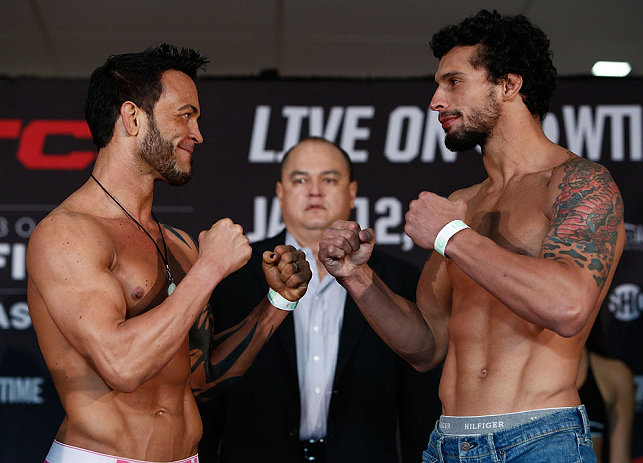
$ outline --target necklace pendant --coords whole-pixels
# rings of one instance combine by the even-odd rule
[[[168,288],[167,292],[168,296],[172,294],[176,287],[175,283],[172,282],[168,287]]]

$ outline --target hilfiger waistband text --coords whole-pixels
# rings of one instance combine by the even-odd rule
[[[471,430],[494,429],[499,429],[504,428],[504,421],[486,421],[488,422],[483,422],[463,423],[461,426],[466,430]],[[451,423],[445,422],[440,422],[440,429],[451,429]]]

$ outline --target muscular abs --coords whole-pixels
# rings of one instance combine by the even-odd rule
[[[579,404],[575,383],[578,361],[588,326],[581,335],[565,338],[521,318],[469,277],[452,262],[447,262],[447,270],[453,286],[452,312],[449,324],[449,347],[439,392],[447,415],[478,415],[504,413],[540,408],[574,406]],[[622,226],[622,203],[609,174],[596,171],[601,168],[576,158],[559,167],[558,177],[548,172],[532,174],[508,186],[502,192],[495,192],[484,181],[467,200],[467,223],[475,230],[509,251],[529,256],[555,259],[562,254],[573,255],[578,265],[590,272],[601,289],[608,277],[614,257],[617,226]],[[591,206],[600,199],[600,207]]]

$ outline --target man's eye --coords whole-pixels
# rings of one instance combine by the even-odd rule
[[[297,178],[299,179],[295,179],[294,183],[302,184],[306,182],[307,181],[303,178]]]

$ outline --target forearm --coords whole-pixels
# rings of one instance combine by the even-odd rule
[[[608,409],[608,424],[610,452],[610,462],[615,463],[629,463],[631,460],[631,442],[634,418],[635,400],[635,395],[634,378],[632,372],[623,363],[619,368],[611,367],[613,368],[603,370],[617,387],[610,394],[616,397],[616,403]]]
[[[440,361],[446,348],[446,341],[443,350],[437,346],[436,339],[432,330],[424,319],[416,304],[394,293],[388,287],[369,266],[365,264],[354,274],[350,277],[338,280],[354,300],[370,325],[385,342],[399,355],[405,359],[418,370],[427,370]]]
[[[618,438],[614,438],[610,437],[610,454],[609,463],[631,463],[631,441],[628,434],[628,439]]]
[[[623,416],[616,417],[616,421],[612,421],[615,417],[611,417],[611,421],[608,425],[609,436],[608,436],[610,448],[610,462],[615,463],[631,463],[631,438],[633,422],[633,407],[629,410],[623,410]]]
[[[578,278],[578,270],[566,262],[514,253],[502,248],[491,240],[468,228],[458,233],[449,241],[446,254],[463,272],[498,299],[507,307],[523,319],[567,337],[575,335],[584,327],[594,308],[599,294],[598,286],[591,280]]]
[[[193,353],[200,352],[200,356],[193,364],[192,388],[197,396],[207,390],[214,392],[220,392],[228,389],[240,379],[250,366],[261,349],[269,340],[279,326],[290,312],[277,309],[264,298],[241,323],[210,339],[208,352],[201,352],[199,347]],[[204,336],[201,326],[199,336]],[[191,334],[197,334],[194,328]]]

